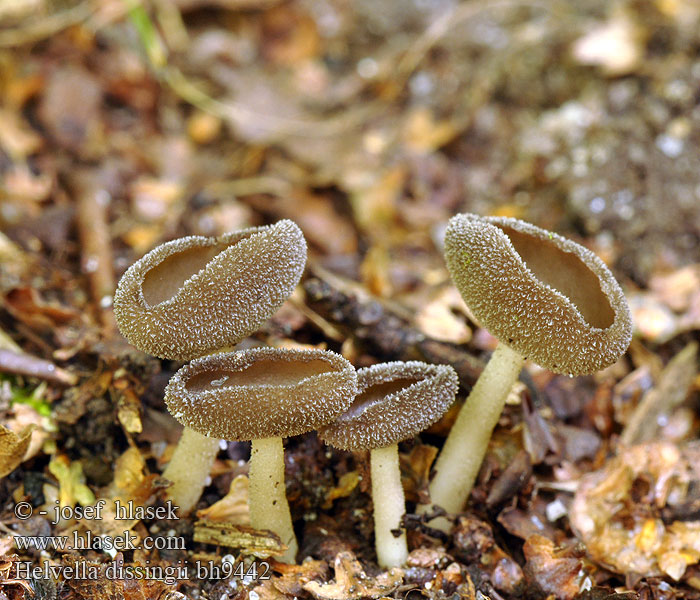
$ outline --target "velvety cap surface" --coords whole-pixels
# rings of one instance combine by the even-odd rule
[[[235,344],[258,329],[283,303],[293,292],[303,272],[306,260],[306,243],[299,227],[293,221],[283,220],[273,225],[246,229],[214,238],[191,236],[168,242],[152,250],[128,269],[120,280],[114,299],[114,312],[120,330],[127,340],[142,351],[162,358],[188,360],[218,349]]]
[[[301,434],[327,424],[349,407],[357,391],[357,375],[353,366],[341,356],[330,351],[263,348],[256,348],[242,351],[223,353],[196,359],[176,372],[165,389],[165,403],[170,412],[180,423],[204,435],[234,441],[243,441],[271,437],[287,437]]]
[[[616,362],[629,346],[632,333],[631,317],[624,294],[611,272],[599,258],[588,249],[566,238],[517,219],[464,214],[453,217],[448,224],[445,241],[445,258],[452,278],[469,308],[482,325],[503,343],[540,365],[558,373],[577,375],[592,373]]]
[[[350,408],[329,425],[319,430],[319,436],[326,442],[337,448],[348,450],[362,450],[385,447],[414,436],[438,420],[454,401],[458,386],[458,378],[454,369],[445,365],[431,365],[416,361],[377,364],[358,371],[358,394]]]

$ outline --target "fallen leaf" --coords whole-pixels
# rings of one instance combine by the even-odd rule
[[[242,474],[235,477],[231,482],[228,493],[221,499],[210,506],[206,508],[199,510],[196,514],[198,518],[213,522],[227,522],[238,525],[250,525],[250,516],[248,504],[248,499],[249,481],[247,476]]]
[[[356,488],[360,480],[360,476],[358,471],[350,471],[341,476],[338,485],[328,490],[322,508],[327,509],[331,508],[332,504],[335,499],[348,497],[352,491]]]
[[[45,428],[47,425],[47,421],[32,405],[15,402],[12,407],[12,415],[5,423],[12,431],[24,431],[31,427],[35,427],[30,440],[29,446],[26,451],[22,460],[27,460],[38,454],[44,443],[49,438],[49,433]]]
[[[540,535],[534,535],[526,540],[523,550],[526,561],[525,569],[531,573],[537,583],[544,592],[565,600],[571,600],[579,593],[580,589],[578,576],[581,569],[581,561],[575,557],[567,556],[565,551],[558,551],[552,541]]]
[[[52,70],[44,88],[38,111],[39,116],[44,126],[59,145],[84,157],[97,156],[105,150],[104,134],[101,116],[102,90],[100,83],[87,69],[77,67],[70,63],[65,64]]]
[[[434,446],[418,443],[413,446],[408,454],[399,453],[399,458],[402,477],[402,482],[407,501],[417,502],[425,504],[429,503],[429,498],[428,485],[430,477],[430,469],[437,455],[438,449]]]
[[[271,581],[273,586],[280,592],[288,596],[294,596],[298,597],[303,595],[304,590],[303,586],[313,580],[321,578],[327,578],[329,571],[329,564],[324,560],[305,560],[301,565],[278,563],[274,569],[281,573],[281,577],[272,578]]]
[[[304,584],[303,589],[310,593],[319,600],[359,600],[363,598],[369,598],[376,599],[389,594],[399,586],[403,579],[404,573],[402,569],[394,568],[375,577],[367,576],[360,563],[351,552],[341,552],[336,556],[334,565],[335,579],[334,583],[321,583],[314,581]]]
[[[31,441],[31,436],[34,426],[30,425],[26,427],[18,434],[2,425],[0,425],[0,478],[4,477],[13,471],[23,460]]]
[[[581,479],[569,513],[571,525],[578,537],[585,543],[589,557],[617,573],[635,573],[645,578],[666,574],[677,581],[682,577],[687,566],[700,563],[700,523],[697,519],[697,501],[695,489],[700,481],[700,443],[694,442],[682,447],[666,442],[654,442],[622,449],[619,455],[610,459],[600,470],[586,475]]]
[[[320,39],[315,20],[310,16],[299,11],[297,5],[285,3],[265,11],[262,22],[263,44],[263,52],[268,60],[283,65],[294,65],[313,58],[320,52]]]
[[[465,517],[460,517],[457,522],[453,537],[456,553],[468,563],[474,562],[483,565],[493,585],[510,596],[517,596],[523,582],[523,573],[520,567],[496,542],[490,524],[475,518]]]
[[[465,344],[471,340],[471,330],[467,325],[464,318],[457,317],[456,312],[463,312],[464,303],[455,286],[448,286],[442,288],[433,298],[424,304],[415,317],[415,323],[418,329],[428,336],[441,341],[457,344]]]

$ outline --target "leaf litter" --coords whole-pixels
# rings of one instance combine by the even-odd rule
[[[516,216],[580,239],[612,265],[630,300],[637,334],[627,357],[601,375],[570,380],[527,367],[497,430],[470,503],[450,534],[441,536],[411,511],[426,495],[430,469],[455,414],[400,448],[411,556],[402,574],[381,572],[374,562],[367,458],[325,448],[312,436],[287,441],[288,496],[302,546],[299,565],[272,564],[267,581],[184,579],[171,586],[155,580],[59,581],[54,591],[63,598],[287,598],[548,597],[585,599],[699,597],[697,470],[697,355],[700,303],[697,250],[700,227],[697,90],[700,11],[691,0],[594,1],[583,7],[560,2],[393,2],[185,0],[128,5],[118,0],[61,3],[21,0],[0,10],[0,327],[2,386],[0,392],[0,555],[15,556],[14,535],[117,534],[126,528],[139,538],[169,534],[186,539],[185,551],[68,551],[9,558],[70,565],[85,559],[103,569],[110,559],[134,566],[201,561],[273,556],[280,546],[273,536],[246,528],[245,444],[229,444],[219,457],[197,513],[174,521],[119,520],[107,509],[103,520],[52,523],[38,516],[20,523],[11,515],[15,503],[29,500],[35,509],[116,501],[161,507],[165,482],[158,478],[179,429],[162,408],[162,389],[177,365],[143,356],[116,336],[110,311],[114,282],[129,264],[156,244],[183,235],[211,235],[291,217],[300,224],[313,250],[302,292],[246,344],[325,346],[345,353],[358,367],[389,360],[424,360],[454,365],[465,392],[473,385],[493,345],[452,288],[441,255],[444,222],[457,211]],[[0,594],[15,600],[30,594],[18,584],[0,583]]]

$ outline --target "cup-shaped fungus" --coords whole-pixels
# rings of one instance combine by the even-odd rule
[[[173,416],[185,426],[204,435],[234,441],[251,441],[249,504],[252,527],[274,531],[289,548],[281,560],[293,561],[298,549],[285,492],[283,445],[282,438],[301,434],[328,424],[351,405],[357,390],[357,375],[351,364],[341,356],[329,351],[255,348],[249,350],[212,355],[196,359],[176,372],[165,389],[166,406]]]
[[[162,358],[187,360],[234,345],[253,332],[280,307],[293,291],[302,274],[306,260],[306,243],[299,227],[293,221],[283,220],[273,225],[246,229],[215,237],[190,236],[165,243],[155,248],[130,267],[121,278],[114,297],[114,312],[120,331],[136,348]],[[169,499],[185,514],[191,510],[199,498],[219,447],[218,440],[205,437],[186,427],[164,475],[173,484],[168,490]],[[189,467],[191,475],[183,477]],[[195,482],[192,472],[199,477]]]
[[[189,360],[237,343],[252,333],[281,306],[294,290],[302,274],[306,260],[306,243],[299,227],[291,220],[282,220],[271,226],[254,227],[215,237],[191,236],[167,242],[150,251],[126,271],[120,281],[114,297],[114,312],[120,331],[136,348],[160,358]]]
[[[319,436],[326,442],[337,448],[356,451],[369,449],[374,509],[375,543],[379,565],[386,567],[399,566],[405,562],[408,554],[405,533],[399,534],[405,509],[405,503],[398,462],[398,443],[417,434],[439,419],[453,402],[458,388],[458,379],[454,370],[448,366],[411,361],[379,364],[358,371],[358,394],[349,409],[328,426],[319,430]]]
[[[517,219],[462,214],[451,218],[446,232],[445,255],[448,269],[457,288],[474,315],[489,332],[499,340],[499,344],[463,406],[435,465],[436,474],[430,485],[431,502],[453,513],[461,510],[470,492],[507,396],[521,369],[525,357],[554,372],[571,375],[589,374],[613,364],[628,348],[632,332],[630,312],[622,290],[610,271],[594,253],[575,242]]]

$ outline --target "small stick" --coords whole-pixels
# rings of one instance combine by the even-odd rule
[[[343,334],[353,336],[366,346],[371,353],[384,360],[422,360],[432,363],[448,364],[456,370],[463,385],[472,385],[483,369],[483,363],[456,345],[431,338],[414,328],[392,308],[387,307],[380,301],[371,297],[363,298],[361,293],[341,289],[337,282],[327,281],[320,277],[311,277],[304,284],[307,306]]]
[[[74,180],[78,199],[77,222],[82,250],[82,270],[89,276],[92,296],[100,311],[100,320],[107,335],[115,331],[116,326],[112,309],[112,299],[115,288],[115,278],[113,270],[113,261],[110,232],[108,222],[109,193],[99,185],[95,178],[81,173]]]
[[[18,353],[11,350],[4,349],[0,349],[0,371],[35,377],[63,385],[74,385],[79,381],[76,375],[57,366],[53,362],[38,358],[26,353]]]

